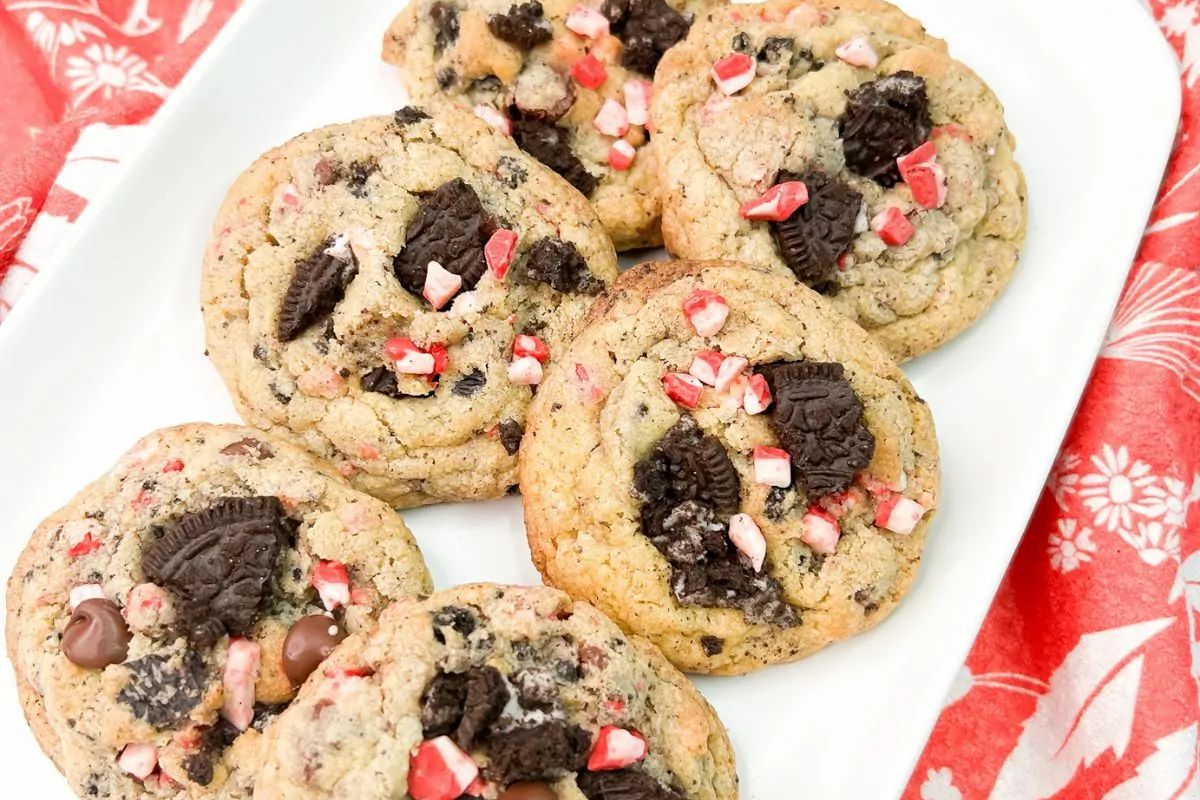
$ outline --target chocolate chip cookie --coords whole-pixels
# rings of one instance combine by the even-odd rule
[[[403,68],[403,80],[414,99],[423,103],[453,103],[470,108],[572,184],[591,201],[619,250],[660,244],[660,205],[649,116],[653,74],[664,52],[685,36],[696,13],[712,5],[712,0],[459,0],[414,0],[396,19],[384,37],[383,59]]]
[[[722,6],[698,18],[687,39],[665,56],[657,73],[653,112],[664,207],[663,233],[668,249],[683,258],[728,258],[775,268],[824,293],[838,310],[867,329],[897,358],[904,359],[932,350],[962,332],[992,304],[1013,274],[1026,230],[1026,190],[999,100],[976,74],[948,55],[945,43],[926,34],[920,24],[881,0],[777,0],[763,4]]]
[[[266,764],[254,796],[259,800],[313,800],[351,796],[359,800],[487,798],[505,800],[737,800],[733,753],[722,725],[695,688],[646,641],[626,635],[595,609],[553,589],[475,584],[436,593],[427,599],[400,601],[384,611],[375,632],[353,636],[336,651],[267,732]]]
[[[939,493],[938,452],[930,412],[885,350],[816,293],[780,273],[726,262],[676,262],[644,265],[624,274],[589,314],[589,322],[548,377],[531,408],[521,455],[521,483],[529,542],[535,563],[548,582],[599,607],[632,632],[652,639],[679,668],[727,675],[796,659],[875,625],[895,606],[913,579]]]
[[[6,634],[21,700],[39,742],[82,798],[249,798],[260,763],[261,733],[339,640],[368,626],[387,602],[430,591],[430,580],[417,547],[399,516],[384,503],[352,489],[335,472],[294,447],[245,427],[194,424],[159,431],[144,438],[116,465],[38,527],[8,582]]]
[[[526,408],[545,368],[566,345],[574,325],[617,271],[615,253],[592,209],[566,182],[466,111],[449,108],[434,118],[416,108],[309,132],[264,155],[236,181],[218,215],[213,239],[204,256],[203,299],[208,351],[245,420],[303,446],[331,463],[357,487],[398,507],[501,496],[516,484],[516,458]]]

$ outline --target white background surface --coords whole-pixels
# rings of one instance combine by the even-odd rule
[[[749,677],[698,681],[727,723],[737,749],[745,799],[898,797],[1007,564],[1071,415],[1138,242],[1174,134],[1178,112],[1177,71],[1149,16],[1132,0],[1012,0],[1005,4],[943,0],[905,0],[904,5],[988,81],[1005,104],[1029,181],[1032,213],[1028,245],[1013,286],[981,323],[947,347],[906,367],[935,414],[943,452],[944,497],[917,583],[907,601],[878,629],[795,665],[769,669]],[[101,207],[92,208],[59,265],[35,284],[0,330],[0,569],[6,575],[32,529],[150,428],[192,420],[234,421],[233,409],[205,357],[198,301],[199,261],[211,221],[228,182],[260,152],[307,128],[402,106],[399,77],[377,60],[382,31],[400,4],[394,0],[250,0],[157,118],[144,151],[131,158],[119,188]],[[534,582],[516,497],[487,504],[446,506],[405,513],[440,587],[471,580]],[[8,662],[0,676],[0,750],[7,796],[70,797],[70,793],[21,721]]]

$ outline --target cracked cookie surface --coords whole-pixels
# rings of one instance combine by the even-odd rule
[[[663,233],[669,250],[682,258],[730,258],[791,274],[828,295],[833,306],[871,332],[899,360],[933,350],[965,329],[993,303],[1014,272],[1026,231],[1025,185],[999,100],[975,73],[949,55],[945,43],[926,34],[920,24],[881,0],[780,0],[763,4],[727,6],[699,16],[687,39],[664,57],[657,74],[653,116],[664,211]],[[786,176],[806,174],[810,200],[785,223],[746,218],[738,212]],[[715,86],[709,69],[731,54],[745,55],[750,68],[746,85]],[[901,175],[896,159],[918,151],[916,174]]]
[[[376,631],[351,638],[328,660],[267,734],[267,764],[256,791],[257,800],[309,800],[351,796],[365,800],[405,797],[557,798],[561,800],[735,800],[738,791],[733,752],[721,723],[696,689],[645,640],[627,635],[594,608],[551,588],[474,584],[439,592],[426,599],[398,602],[384,612]]]
[[[551,363],[598,292],[617,275],[615,253],[590,205],[561,179],[467,112],[449,108],[434,117],[408,107],[389,117],[370,118],[306,133],[261,157],[234,184],[219,214],[205,260],[202,289],[208,351],[243,417],[256,426],[301,445],[333,464],[357,487],[398,507],[501,496],[516,484],[515,444],[542,364]],[[529,358],[513,349],[521,335],[538,351]]]
[[[239,426],[195,424],[160,430],[145,437],[111,469],[38,527],[9,580],[6,635],[22,704],[38,740],[80,797],[249,800],[260,763],[261,732],[292,698],[305,670],[288,669],[302,656],[315,668],[333,640],[369,627],[386,603],[430,591],[430,580],[419,551],[400,517],[386,504],[353,489],[331,469],[295,447]]]
[[[589,198],[619,250],[660,244],[660,205],[653,146],[647,120],[637,110],[649,101],[649,82],[663,53],[685,35],[695,15],[713,4],[708,0],[608,0],[581,4],[572,0],[415,0],[398,16],[384,36],[383,59],[402,68],[402,78],[416,103],[450,103],[476,108],[508,128],[518,144],[564,177]]]
[[[873,626],[889,613],[911,584],[939,495],[938,452],[930,412],[888,353],[817,294],[777,272],[725,262],[673,262],[645,265],[625,273],[590,312],[587,323],[542,387],[531,409],[521,455],[521,485],[532,558],[547,582],[599,607],[631,631],[657,643],[677,666],[690,671],[729,674],[796,659]]]

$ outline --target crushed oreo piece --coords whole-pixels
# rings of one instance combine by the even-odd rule
[[[653,76],[658,63],[665,52],[687,35],[691,22],[663,0],[605,0],[601,10],[609,20],[612,33],[618,37],[624,46],[621,53],[621,63],[648,76]]]
[[[876,596],[876,590],[874,586],[868,586],[856,591],[853,596],[854,601],[862,607],[865,615],[869,615],[878,610],[880,604],[879,600]]]
[[[444,628],[449,628],[457,632],[464,637],[469,636],[476,628],[478,623],[471,610],[460,606],[446,605],[433,614],[432,619],[435,639],[440,643],[445,643]]]
[[[544,238],[535,243],[531,249],[525,263],[525,275],[531,280],[542,282],[563,293],[597,294],[603,290],[604,284],[590,272],[587,263],[572,243],[557,238]]]
[[[393,370],[380,365],[361,376],[361,384],[364,391],[382,394],[397,399],[404,397],[399,390],[397,377]]]
[[[519,450],[520,444],[524,431],[521,423],[514,419],[507,419],[498,424],[498,433],[499,439],[508,455],[515,455]]]
[[[751,49],[751,41],[749,35],[744,32],[740,32],[734,36],[731,42],[731,49],[736,52],[741,53],[748,53]]]
[[[685,800],[684,794],[672,787],[666,786],[645,772],[629,768],[619,770],[596,772],[583,772],[577,776],[576,781],[580,790],[588,800]]]
[[[702,431],[692,416],[686,414],[656,442],[649,456],[635,465],[634,494],[644,502],[653,504],[665,501],[672,506],[689,499],[709,505],[716,513],[731,514],[740,506],[740,482],[737,471],[720,441]]]
[[[347,188],[354,197],[363,198],[368,194],[366,184],[369,179],[378,169],[378,164],[373,162],[354,162],[348,166],[344,168],[342,174],[347,184]]]
[[[348,262],[326,252],[335,241],[330,237],[320,244],[310,256],[297,264],[279,312],[277,333],[281,341],[291,341],[312,324],[333,311],[337,303],[344,297],[346,289],[357,273],[357,263],[352,253]]]
[[[420,207],[407,228],[405,245],[393,260],[393,270],[401,285],[416,297],[422,297],[429,263],[435,260],[446,270],[462,277],[462,292],[473,289],[487,269],[482,248],[491,232],[484,210],[474,189],[461,178],[454,178],[421,199]]]
[[[808,189],[809,200],[784,221],[770,223],[783,260],[800,281],[818,290],[829,289],[841,255],[852,245],[855,225],[863,200],[862,195],[851,187],[817,170],[809,170],[800,174],[781,172],[776,182],[802,181]]]
[[[394,114],[394,119],[396,124],[402,127],[424,120],[430,119],[429,115],[421,109],[415,106],[406,106],[397,110]]]
[[[163,536],[143,549],[141,567],[146,577],[171,592],[174,597],[180,626],[184,634],[197,646],[209,647],[223,635],[245,635],[256,621],[278,553],[294,537],[295,523],[286,517],[282,504],[275,496],[274,497],[224,498],[205,510],[189,513],[167,529]]]
[[[498,178],[509,188],[516,189],[527,180],[527,170],[518,160],[505,154],[498,159],[496,171]]]
[[[875,439],[863,422],[863,404],[846,378],[841,364],[810,362],[792,362],[765,366],[760,369],[771,386],[774,399],[770,423],[784,449],[790,454],[797,484],[805,491],[809,500],[841,491],[848,487],[857,473],[869,464],[874,453]]]
[[[451,734],[458,745],[468,751],[499,717],[509,699],[509,693],[501,673],[492,666],[473,667],[464,673],[438,673],[426,689],[422,697],[421,719],[424,737],[429,738]]]
[[[471,372],[467,373],[457,380],[451,389],[452,394],[462,397],[471,397],[478,393],[487,383],[487,378],[485,372],[475,367]]]
[[[247,437],[230,444],[221,449],[221,454],[230,456],[251,455],[259,459],[268,459],[274,457],[274,451],[268,443],[257,438]]]
[[[569,132],[550,121],[539,117],[526,117],[520,114],[519,109],[513,109],[513,138],[519,148],[535,158],[565,179],[585,196],[589,196],[599,183],[598,179],[587,170],[571,148]]]
[[[197,751],[188,754],[183,761],[184,770],[191,781],[203,786],[208,786],[213,779],[215,762],[219,759],[224,750],[234,743],[240,732],[237,728],[222,717],[218,717],[214,724],[201,730]]]
[[[912,151],[929,139],[932,129],[925,80],[910,71],[901,71],[864,84],[847,93],[848,103],[839,123],[847,166],[854,172],[874,180],[884,186],[893,186],[901,180],[896,159]]]
[[[553,779],[583,768],[591,742],[591,734],[578,726],[559,720],[550,720],[538,725],[519,727],[492,734],[487,744],[489,763],[483,772],[489,779],[503,785],[520,780],[536,780]]]
[[[790,490],[784,487],[772,486],[768,492],[767,496],[764,503],[764,512],[768,519],[775,522],[781,521],[790,509],[790,505],[785,506]]]
[[[550,40],[553,35],[550,25],[544,18],[542,4],[534,0],[525,3],[512,5],[507,13],[490,17],[487,23],[489,30],[498,38],[527,51]]]
[[[454,85],[457,80],[457,72],[452,68],[446,67],[438,70],[435,75],[436,80],[439,86],[443,90],[447,90]]]
[[[456,7],[447,3],[435,2],[429,12],[434,25],[435,33],[434,53],[439,56],[445,49],[456,41],[459,35],[459,24],[458,11]]]
[[[201,700],[206,681],[206,670],[202,657],[192,650],[184,650],[168,654],[154,653],[124,664],[129,673],[128,681],[118,694],[118,700],[128,706],[134,716],[159,729],[166,729],[182,721]]]
[[[711,657],[720,654],[723,650],[724,640],[720,637],[709,635],[701,636],[700,644],[705,654]]]

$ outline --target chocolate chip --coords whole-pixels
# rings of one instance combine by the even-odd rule
[[[333,184],[337,178],[337,172],[334,166],[328,159],[323,158],[318,161],[314,167],[314,178],[318,186],[323,187]]]
[[[160,729],[171,727],[183,719],[200,702],[206,681],[206,669],[202,658],[191,649],[168,654],[151,654],[123,665],[129,672],[128,681],[118,694],[118,700],[129,707],[134,716]]]
[[[487,383],[486,374],[481,370],[476,368],[460,378],[451,389],[452,394],[462,397],[471,397],[478,393]]]
[[[432,390],[424,394],[418,395],[406,395],[400,391],[396,374],[391,368],[381,366],[373,369],[361,376],[361,383],[363,391],[377,393],[396,399],[403,399],[411,397],[428,397],[434,394]]]
[[[395,123],[399,126],[404,127],[421,121],[430,119],[429,115],[420,108],[413,106],[406,106],[397,110],[394,114]]]
[[[62,636],[61,647],[66,658],[73,663],[87,669],[102,669],[109,665],[122,663],[126,658],[131,634],[118,606],[105,598],[92,598],[79,603],[73,611]]]
[[[430,15],[434,25],[435,31],[434,54],[438,55],[457,40],[459,33],[459,24],[458,11],[455,6],[440,2],[435,2],[430,11]]]
[[[290,628],[283,644],[282,655],[283,671],[294,687],[301,685],[314,670],[326,659],[336,646],[346,638],[348,634],[344,627],[328,616],[321,614],[314,614],[300,618]]]
[[[691,22],[663,0],[605,0],[601,12],[610,20],[611,30],[622,42],[621,62],[626,66],[639,71],[648,76],[653,76],[658,63],[664,53],[687,35]]]
[[[837,268],[839,258],[853,243],[855,226],[863,201],[862,195],[847,185],[817,170],[809,170],[803,173],[780,172],[776,182],[802,181],[808,189],[809,200],[784,221],[770,223],[782,258],[800,281],[818,290],[827,290]]]
[[[523,50],[528,50],[551,39],[553,34],[549,23],[545,21],[541,3],[534,1],[511,6],[507,13],[490,17],[487,24],[490,30],[497,38],[510,43]]]
[[[520,444],[523,434],[523,427],[516,419],[506,419],[499,424],[498,429],[499,438],[505,450],[510,456],[516,454],[519,450]]]
[[[200,734],[197,752],[190,753],[183,759],[183,767],[190,780],[202,786],[208,786],[213,779],[215,762],[224,750],[232,744],[241,733],[237,728],[222,717],[218,717],[214,724],[203,729]]]
[[[487,744],[488,764],[484,771],[488,778],[502,784],[523,780],[538,780],[553,779],[572,771],[580,770],[584,766],[591,741],[590,733],[578,726],[559,720],[552,720],[537,725],[514,728],[492,735]]]
[[[422,297],[429,263],[435,260],[446,270],[462,277],[462,292],[473,289],[487,269],[482,249],[490,233],[483,208],[474,189],[461,178],[454,178],[422,198],[416,214],[407,226],[405,246],[393,259],[393,270],[401,285],[416,297]]]
[[[246,437],[230,444],[221,449],[222,455],[235,456],[249,455],[259,459],[269,459],[275,456],[274,450],[264,441],[250,437]]]
[[[291,341],[312,324],[332,312],[337,303],[344,297],[346,289],[357,273],[357,263],[353,255],[346,261],[326,252],[334,242],[332,237],[320,244],[310,256],[296,265],[294,273],[280,308],[277,333],[281,341]]]
[[[539,117],[524,117],[518,110],[512,115],[513,138],[518,147],[561,176],[585,196],[590,195],[599,183],[598,179],[587,170],[571,148],[569,132],[550,121]]]
[[[433,614],[432,621],[434,632],[434,638],[440,643],[446,643],[444,629],[449,628],[455,631],[465,638],[471,634],[477,627],[477,621],[474,615],[469,609],[458,606],[449,605],[443,607]]]
[[[744,32],[740,32],[733,37],[731,41],[731,49],[736,52],[741,53],[748,53],[751,48],[751,42],[749,36]]]
[[[548,784],[538,781],[520,781],[510,786],[499,796],[499,800],[559,800],[559,796]]]
[[[692,416],[686,414],[656,442],[649,456],[635,465],[634,494],[646,502],[668,501],[671,506],[688,499],[695,499],[712,506],[717,513],[731,514],[740,506],[740,482],[737,471],[720,441],[702,431]]]
[[[704,635],[700,640],[702,648],[706,655],[713,656],[720,654],[723,650],[724,640],[720,637],[709,635]]]
[[[809,500],[844,490],[853,480],[856,474],[869,464],[874,453],[875,439],[863,422],[863,405],[838,364],[811,362],[791,362],[782,371],[778,364],[767,370],[773,376],[768,380],[775,383],[771,425],[784,449],[791,455],[793,472],[799,486],[805,490]]]
[[[839,124],[847,166],[856,173],[873,179],[884,186],[891,186],[901,181],[896,159],[910,152],[929,139],[932,124],[929,113],[925,80],[910,71],[901,71],[861,85],[847,93],[848,103]]]
[[[611,771],[581,773],[576,779],[577,786],[588,800],[685,800],[685,796],[674,788],[664,785],[651,776],[643,772],[627,768]]]
[[[259,610],[279,550],[294,536],[294,523],[286,518],[281,502],[275,497],[222,498],[208,509],[188,514],[167,530],[161,539],[144,548],[141,561],[142,569],[147,578],[172,592],[176,599],[176,609],[182,630],[193,643],[201,647],[211,646],[223,635],[245,635],[258,618]]]
[[[461,748],[470,749],[474,743],[499,717],[509,699],[509,692],[499,671],[490,666],[473,667],[464,673],[438,673],[426,688],[422,696],[421,719],[424,737],[429,738],[451,734]]]
[[[527,172],[524,166],[515,158],[506,155],[501,157],[497,160],[496,175],[508,188],[516,189],[527,180]]]
[[[525,274],[531,280],[542,282],[563,293],[597,294],[603,290],[604,286],[603,282],[591,273],[586,262],[572,243],[554,238],[545,238],[536,242],[531,249],[525,264]]]

